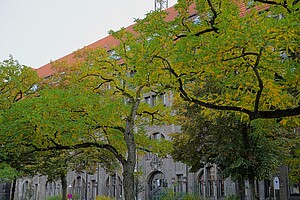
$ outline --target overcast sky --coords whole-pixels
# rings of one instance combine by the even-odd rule
[[[40,67],[46,64],[51,60],[55,60],[92,43],[108,35],[108,30],[117,30],[122,27],[126,27],[133,23],[135,18],[144,18],[145,14],[154,8],[154,0],[0,0],[0,61],[8,59],[10,54],[22,64],[36,68]],[[176,0],[169,0],[169,7],[175,4]]]

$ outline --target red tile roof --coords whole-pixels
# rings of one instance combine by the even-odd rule
[[[113,46],[118,45],[118,41],[111,36],[107,36],[107,37],[101,39],[83,48],[90,48],[105,47],[109,49],[109,47]],[[52,63],[49,63],[45,65],[40,67],[41,68],[36,69],[36,71],[39,76],[44,78],[52,75],[54,72]],[[247,9],[247,6],[245,2],[241,0],[235,0],[235,1],[240,9],[240,16],[244,16],[248,13],[249,13],[251,9]],[[172,20],[176,17],[178,13],[175,9],[174,6],[171,7],[167,9],[166,8],[166,12],[169,13],[165,20],[168,21]],[[55,62],[60,61],[66,61],[71,64],[75,62],[74,53],[71,53],[67,55],[55,61]],[[257,10],[260,11],[269,8],[269,5],[265,4],[267,5],[253,7]],[[193,15],[198,13],[195,9],[195,5],[193,4],[190,9],[190,15]],[[133,26],[136,24],[133,24],[126,28],[126,29],[130,31],[133,31]]]

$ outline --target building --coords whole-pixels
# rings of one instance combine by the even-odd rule
[[[209,199],[224,199],[225,195],[235,194],[237,190],[237,184],[229,178],[225,180],[219,176],[217,167],[213,164],[208,164],[197,173],[190,173],[187,165],[182,163],[174,162],[171,157],[161,158],[154,154],[149,153],[139,158],[137,162],[137,168],[143,172],[139,180],[137,199],[144,200],[154,200],[159,199],[164,188],[169,188],[174,191],[180,193],[184,193],[188,192],[197,193]],[[83,173],[78,173],[70,171],[67,178],[68,188],[68,193],[73,195],[73,199],[80,199],[84,200],[93,199],[98,195],[104,195],[116,197],[116,199],[122,199],[123,195],[122,180],[122,173],[117,171],[114,175],[108,174],[98,166],[97,173],[93,174]],[[18,180],[16,195],[17,200],[29,199],[33,200],[46,199],[49,197],[61,194],[61,182],[49,182],[46,177],[41,177],[37,176],[32,178],[25,178]],[[169,133],[179,131],[181,128],[175,125],[170,126],[150,127],[147,131],[148,135],[153,139],[168,139]],[[280,181],[280,199],[288,199],[290,196],[290,192],[294,192],[299,194],[299,185],[294,187],[290,190],[288,187],[287,168],[283,167],[280,174],[277,175]],[[272,181],[266,180],[255,183],[261,199],[271,198],[274,189]],[[87,48],[103,47],[109,50],[110,46],[118,45],[112,36],[108,36],[86,47]],[[52,75],[53,71],[50,63],[37,69],[38,76],[46,78]],[[240,12],[241,17],[249,11],[246,4],[239,2]],[[171,20],[177,14],[173,7],[168,9],[169,14],[166,20]],[[65,60],[71,63],[75,61],[72,53],[58,60],[62,61]],[[154,101],[154,96],[150,95],[145,95],[144,100],[150,104]],[[171,97],[167,95],[162,97],[167,105]],[[193,8],[189,11],[191,16],[197,16],[197,13]],[[126,28],[132,32],[133,25]],[[250,191],[246,187],[246,193]]]

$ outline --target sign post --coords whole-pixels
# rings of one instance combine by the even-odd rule
[[[273,181],[274,185],[274,200],[276,200],[276,190],[279,190],[280,186],[279,185],[279,178],[278,177],[274,177]]]

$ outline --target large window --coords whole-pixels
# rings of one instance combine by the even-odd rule
[[[219,182],[218,187],[218,195],[220,196],[224,196],[225,194],[224,190],[225,192],[224,187],[224,181],[223,177],[219,176],[218,184]]]
[[[149,104],[151,106],[156,106],[158,104],[162,104],[166,106],[167,104],[167,102],[165,94],[153,94],[151,95],[145,96],[144,99],[145,103]]]
[[[84,199],[86,195],[86,186],[87,188],[86,181],[80,176],[79,176],[73,180],[72,185],[72,190],[73,194],[75,194],[80,199]]]
[[[46,192],[45,190],[46,194],[46,197],[54,196],[55,195],[55,191],[56,185],[54,182],[47,181],[46,184]]]
[[[202,195],[205,193],[205,181],[204,174],[204,170],[202,170],[199,175],[198,180],[198,193]]]
[[[123,193],[123,187],[122,180],[119,176],[115,175],[111,176],[109,176],[106,180],[106,195],[108,196],[119,197],[117,198],[122,197]]]
[[[290,185],[290,195],[293,196],[300,196],[300,180],[298,183],[294,183]]]
[[[208,168],[207,169],[207,173],[208,181],[207,179],[208,189],[207,187],[208,196],[214,196],[214,191],[215,175],[215,169],[214,167],[210,167]]]
[[[31,185],[32,184],[28,181],[25,181],[22,186],[22,195],[21,199],[24,200],[31,199],[33,196],[33,191]]]
[[[272,196],[271,195],[271,188],[272,190],[271,185],[271,181],[267,179],[268,180],[264,180],[264,188],[265,198]]]

